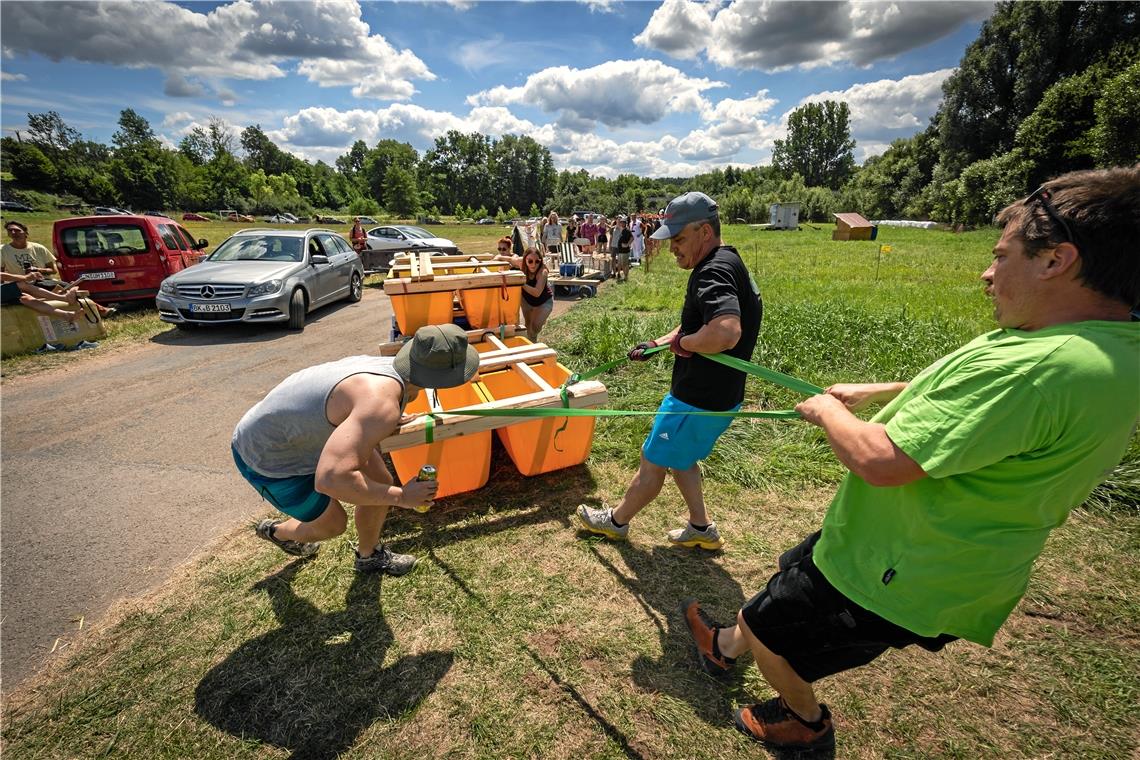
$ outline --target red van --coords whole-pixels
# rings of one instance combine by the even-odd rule
[[[90,291],[92,299],[103,303],[154,299],[164,278],[198,262],[209,242],[204,239],[196,241],[180,224],[166,217],[135,215],[112,215],[68,218],[56,221],[53,226],[53,245],[64,281],[74,281],[84,276],[83,289]]]

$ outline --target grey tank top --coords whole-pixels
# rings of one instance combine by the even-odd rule
[[[286,378],[243,416],[233,434],[232,445],[245,463],[258,473],[270,477],[288,477],[313,474],[325,445],[335,428],[328,420],[325,407],[330,394],[341,381],[355,374],[373,374],[396,379],[403,388],[404,381],[395,370],[392,357],[354,356],[301,370]]]

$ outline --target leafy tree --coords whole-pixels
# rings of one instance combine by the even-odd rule
[[[8,158],[11,171],[19,184],[31,188],[54,189],[57,177],[56,168],[52,161],[46,156],[39,146],[31,143],[22,143],[12,140],[4,145],[5,154]]]
[[[1140,162],[1140,96],[1140,59],[1129,66],[1117,76],[1105,83],[1102,95],[1095,105],[1096,122],[1090,134],[1094,154],[1100,166],[1129,165]]]
[[[388,139],[378,141],[375,147],[366,154],[363,164],[363,173],[366,179],[369,192],[379,205],[384,206],[388,203],[386,180],[388,170],[391,166],[396,165],[414,174],[419,158],[418,152],[410,144]]]
[[[1140,37],[1140,2],[1001,2],[980,30],[978,39],[969,46],[956,72],[943,83],[943,99],[934,121],[938,125],[940,162],[954,176],[971,163],[1009,151],[1014,145],[1017,127],[1033,112],[1049,87],[1058,80],[1081,72],[1110,52],[1119,43]]]
[[[853,151],[855,143],[850,137],[850,111],[846,102],[828,101],[809,103],[793,111],[789,116],[787,139],[776,140],[773,155],[773,165],[786,175],[801,174],[808,185],[838,189],[854,171]],[[723,173],[719,178],[723,183]]]
[[[240,137],[240,145],[245,154],[244,164],[251,170],[261,169],[267,176],[276,175],[283,175],[292,171],[297,160],[294,156],[280,149],[264,132],[259,125],[250,125],[243,130]]]
[[[66,124],[58,112],[49,111],[43,114],[28,114],[28,141],[35,145],[54,162],[58,162],[72,147],[82,139],[79,132]]]
[[[418,209],[419,203],[415,174],[409,169],[397,164],[391,164],[385,175],[386,197],[388,202],[387,209],[400,217],[412,217]]]

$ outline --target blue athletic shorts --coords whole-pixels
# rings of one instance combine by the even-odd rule
[[[659,414],[655,419],[653,427],[641,450],[648,461],[659,466],[676,470],[687,470],[709,455],[718,438],[730,425],[732,417],[713,417],[672,414]],[[673,412],[706,411],[680,401],[668,393],[659,407],[659,412]],[[741,408],[739,404],[730,411],[735,411]]]
[[[315,474],[304,475],[282,478],[275,478],[262,475],[251,469],[243,460],[234,447],[230,447],[238,470],[242,475],[262,497],[280,511],[303,522],[309,522],[318,518],[326,509],[330,501],[330,497],[315,491]]]

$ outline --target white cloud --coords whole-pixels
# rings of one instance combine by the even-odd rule
[[[654,123],[670,113],[701,112],[711,107],[703,95],[705,90],[727,86],[723,83],[703,78],[694,78],[661,62],[643,59],[609,61],[588,69],[575,69],[565,66],[548,68],[529,76],[525,84],[518,87],[498,86],[467,97],[468,105],[506,105],[522,103],[535,106],[546,112],[559,114],[559,123],[567,129],[581,131],[592,129],[596,121],[611,127]]]
[[[847,102],[851,110],[851,131],[857,141],[882,141],[898,134],[898,130],[905,130],[908,135],[923,129],[936,110],[942,98],[941,84],[953,73],[954,69],[942,69],[932,72],[908,76],[898,80],[886,79],[854,85],[842,91],[826,91],[806,96],[799,104],[832,100]]]
[[[28,77],[24,74],[18,73],[11,73],[4,71],[0,71],[0,81],[26,81]]]
[[[606,13],[611,13],[615,11],[615,7],[617,0],[579,0],[588,7],[591,13],[597,12]]]
[[[646,27],[633,41],[640,46],[661,51],[680,59],[693,59],[703,50],[712,32],[712,15],[718,7],[716,3],[703,3],[686,0],[666,0],[655,10]]]
[[[167,95],[202,94],[201,86],[190,82],[189,77],[261,80],[285,76],[288,65],[300,60],[297,71],[322,87],[353,85],[355,96],[385,99],[408,99],[415,91],[413,80],[431,80],[436,77],[411,50],[398,51],[363,21],[358,0],[312,0],[308,2],[273,2],[269,0],[236,0],[203,14],[168,2],[11,2],[0,4],[6,55],[39,53],[55,61],[67,59],[137,68],[155,68],[167,73]],[[58,29],[82,30],[61,46]]]
[[[734,0],[723,8],[716,2],[697,2],[693,0],[666,0],[651,17],[645,29],[633,39],[636,44],[681,58],[695,58],[702,50],[707,59],[721,67],[778,71],[797,66],[806,68],[847,63],[862,66],[914,49],[954,32],[964,22],[981,20],[991,13],[992,2],[864,2],[857,0],[806,3],[776,2],[772,0]]]

